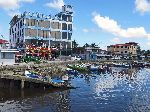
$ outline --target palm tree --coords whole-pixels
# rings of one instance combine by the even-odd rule
[[[90,45],[86,43],[83,47],[90,47]]]
[[[77,49],[79,44],[74,40],[73,42],[72,40],[72,53],[75,53]]]
[[[94,43],[92,43],[91,46],[92,47],[94,48],[98,46],[99,45],[97,45]]]
[[[72,48],[77,48],[79,44],[74,40],[73,42],[72,40]]]

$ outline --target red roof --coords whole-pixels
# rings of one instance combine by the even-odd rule
[[[0,44],[5,44],[10,43],[6,40],[0,39]]]

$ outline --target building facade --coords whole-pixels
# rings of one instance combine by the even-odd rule
[[[62,8],[62,12],[61,12],[57,14],[53,17],[51,15],[47,15],[49,16],[39,13],[30,13],[24,12],[23,14],[14,16],[10,23],[10,46],[13,48],[22,48],[28,45],[32,45],[38,47],[56,47],[63,51],[71,50],[72,46],[72,42],[71,40],[72,36],[73,18],[73,11],[72,6],[68,5],[64,5]]]
[[[111,54],[122,55],[130,55],[128,54],[133,55],[137,55],[138,43],[133,42],[129,42],[129,43],[122,44],[118,44],[107,46],[107,51],[113,53]]]

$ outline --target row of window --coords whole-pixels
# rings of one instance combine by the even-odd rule
[[[137,47],[134,46],[113,46],[113,48],[129,48],[127,49],[131,48],[132,48],[132,49]],[[111,48],[109,45],[108,48]]]
[[[10,35],[17,31],[19,29],[21,29],[24,24],[23,20],[24,22],[24,19],[19,22],[15,24],[15,26],[10,29]]]
[[[16,41],[17,37],[23,37],[24,35],[24,29],[20,30],[17,32],[13,34],[11,34],[12,39],[9,41]]]
[[[50,22],[49,21],[45,21],[41,20],[42,21],[37,22],[37,20],[33,19],[26,19],[26,24],[24,25],[29,26],[37,26],[45,28],[50,28]],[[56,29],[68,30],[72,31],[72,24],[70,24],[62,23],[62,29],[61,27],[61,23],[57,22],[52,22],[51,24],[51,28]],[[17,31],[17,29],[20,29],[23,25],[24,22],[21,20],[20,23],[18,22],[15,27],[11,28],[10,31],[10,35]]]
[[[72,24],[70,24],[62,23],[62,29],[61,27],[61,23],[59,22],[51,22],[50,24],[50,21],[46,21],[42,20],[39,21],[34,19],[26,19],[26,24],[24,25],[29,26],[36,26],[46,28],[50,28],[50,27],[54,29],[57,29],[68,30],[72,31]]]
[[[61,32],[60,31],[56,31],[42,30],[28,29],[26,29],[25,32],[25,36],[33,37],[37,37],[38,34],[38,37],[49,38],[51,34],[51,37],[57,39],[61,39]],[[72,33],[64,32],[62,32],[62,39],[66,39],[71,40]]]

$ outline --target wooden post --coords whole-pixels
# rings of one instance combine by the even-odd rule
[[[23,84],[25,84],[23,79],[22,81],[21,79],[21,89],[25,89],[24,88],[25,85]]]

